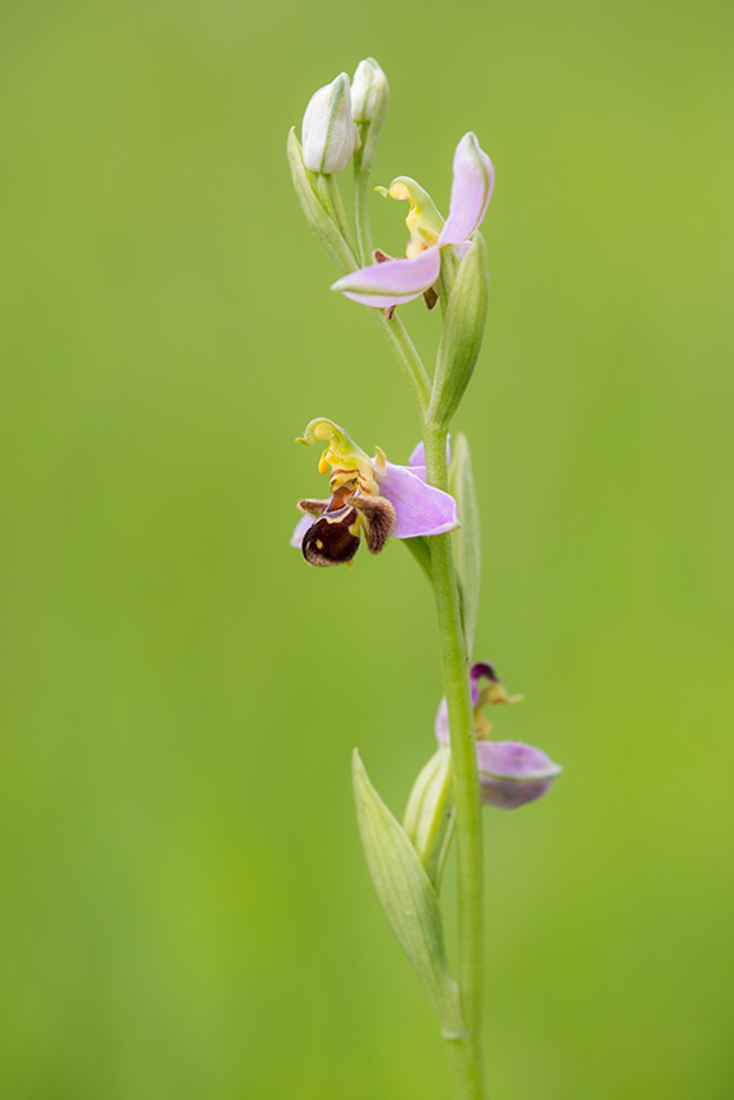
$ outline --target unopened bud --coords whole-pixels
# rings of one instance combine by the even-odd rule
[[[410,795],[403,822],[403,827],[423,864],[432,883],[438,888],[446,856],[453,832],[453,801],[451,767],[451,753],[448,746],[441,746],[420,772]]]
[[[476,747],[482,802],[500,809],[510,810],[537,799],[544,795],[563,769],[551,760],[543,750],[517,741],[504,741],[500,742],[478,741]]]
[[[327,174],[339,173],[347,166],[355,151],[356,129],[353,121],[349,77],[343,72],[329,84],[319,89],[312,97],[305,111],[302,126],[303,159],[306,167],[311,171]]]
[[[384,104],[386,108],[389,91],[387,79],[385,74],[377,62],[372,58],[367,58],[360,62],[355,72],[351,88],[352,110],[352,118],[356,123],[373,121]]]

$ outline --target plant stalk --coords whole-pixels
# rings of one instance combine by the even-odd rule
[[[462,1013],[467,1033],[465,1040],[447,1040],[456,1100],[485,1100],[486,1090],[482,1035],[483,947],[483,875],[481,806],[475,746],[474,721],[469,682],[469,665],[463,628],[457,580],[453,559],[450,534],[430,536],[431,568],[437,613],[445,692],[448,706],[456,819],[458,856],[459,976]],[[446,453],[447,431],[426,421],[424,428],[427,481],[445,491],[449,490]]]

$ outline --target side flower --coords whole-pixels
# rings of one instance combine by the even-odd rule
[[[325,475],[331,468],[330,481],[331,496],[328,500],[302,499],[297,503],[304,515],[296,526],[290,541],[292,546],[300,548],[306,561],[316,567],[350,564],[358,549],[363,535],[369,552],[376,554],[383,550],[389,537],[410,538],[446,533],[458,526],[456,502],[451,495],[427,484],[420,446],[413,452],[408,467],[388,462],[383,451],[378,448],[371,459],[338,424],[324,418],[316,418],[308,424],[303,436],[296,441],[307,445],[324,440],[327,445],[319,461],[319,472]]]
[[[412,207],[406,220],[411,233],[404,259],[383,259],[384,254],[376,253],[376,263],[344,276],[332,285],[332,289],[359,303],[378,308],[389,308],[409,301],[429,291],[437,281],[441,268],[441,249],[453,245],[460,256],[465,253],[471,240],[483,221],[494,185],[494,170],[490,159],[481,148],[475,135],[470,131],[458,142],[453,161],[453,178],[448,219],[444,223],[429,196],[415,182],[405,177],[394,180],[386,194],[392,198],[409,200]]]
[[[493,727],[482,711],[487,704],[513,703],[521,700],[522,696],[510,696],[497,676],[494,666],[488,662],[473,664],[470,674],[471,689],[477,741],[476,746],[482,802],[500,809],[510,810],[542,797],[552,785],[562,770],[561,766],[553,762],[543,750],[517,741],[491,741],[487,739]],[[443,697],[436,714],[435,731],[439,745],[449,745],[450,741],[447,703]],[[480,691],[479,682],[484,678],[489,684]]]

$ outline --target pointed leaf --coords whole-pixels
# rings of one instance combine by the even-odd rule
[[[368,866],[380,903],[398,940],[422,981],[441,1024],[444,1038],[460,1038],[466,1033],[461,1016],[458,985],[451,974],[446,956],[437,894],[418,856],[403,829],[374,789],[356,749],[353,758],[353,780],[359,827]]]
[[[471,657],[478,609],[481,571],[481,545],[480,518],[473,477],[468,443],[464,434],[457,434],[449,474],[450,490],[457,502],[458,513],[461,526],[452,533],[455,561],[461,592],[463,620],[468,653]]]

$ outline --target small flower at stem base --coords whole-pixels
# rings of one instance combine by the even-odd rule
[[[483,707],[488,704],[511,704],[522,700],[522,696],[510,696],[497,676],[494,666],[489,662],[473,664],[470,673],[470,685],[475,717],[476,749],[482,803],[506,810],[513,809],[542,797],[562,771],[561,766],[553,762],[543,750],[517,741],[491,741],[487,739],[493,725],[483,715]],[[435,731],[439,745],[450,745],[450,736],[447,703],[443,697],[436,714]],[[483,679],[489,682],[480,692],[479,682]]]

